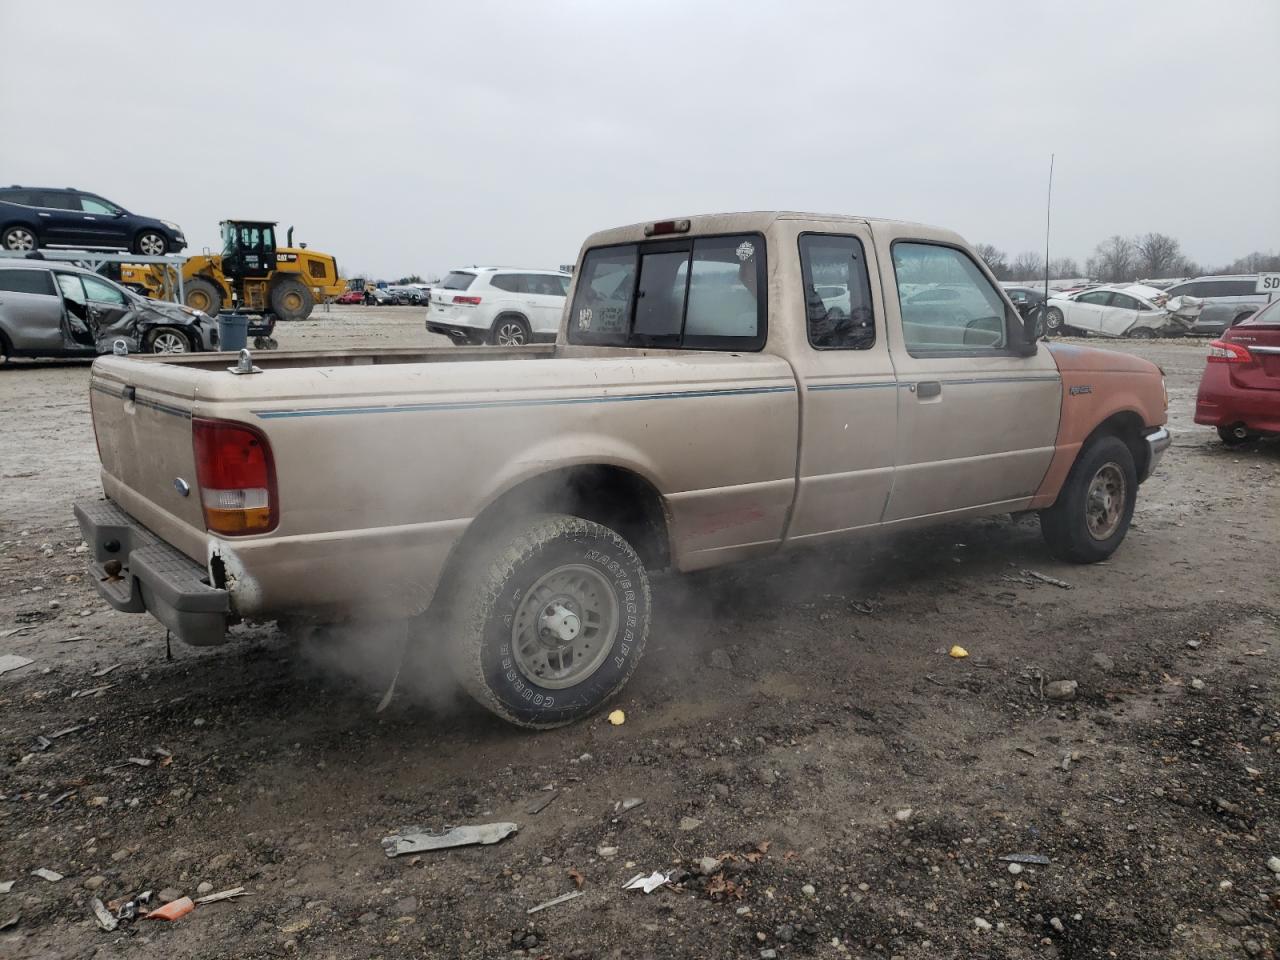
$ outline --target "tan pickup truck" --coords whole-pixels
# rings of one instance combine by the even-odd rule
[[[366,618],[414,618],[416,636],[451,664],[462,684],[486,707],[516,724],[548,728],[589,714],[620,689],[637,666],[651,625],[650,571],[692,571],[837,538],[992,514],[1037,511],[1050,550],[1076,562],[1108,558],[1126,535],[1138,489],[1169,444],[1163,377],[1155,365],[1120,353],[1039,342],[968,245],[953,233],[916,224],[811,214],[745,212],[639,224],[597,233],[582,248],[558,339],[553,346],[279,352],[249,360],[228,355],[97,359],[92,369],[91,401],[106,499],[76,506],[99,590],[120,611],[149,612],[190,644],[217,644],[240,619],[327,623]]]

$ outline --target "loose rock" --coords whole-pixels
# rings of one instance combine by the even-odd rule
[[[1074,680],[1057,680],[1045,684],[1044,694],[1047,699],[1058,701],[1070,701],[1076,699],[1078,687],[1078,682]]]
[[[992,925],[988,921],[980,917],[974,918],[974,924],[977,929],[984,931],[989,931],[992,929]]]
[[[678,825],[678,829],[686,832],[695,830],[702,825],[703,821],[693,817],[686,816],[681,818]]]

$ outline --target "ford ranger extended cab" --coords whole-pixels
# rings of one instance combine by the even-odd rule
[[[1138,490],[1169,444],[1163,376],[1152,363],[1115,352],[1041,342],[1035,321],[1024,322],[977,255],[954,233],[920,225],[855,217],[745,212],[639,224],[593,234],[582,247],[555,345],[276,353],[251,356],[101,357],[93,365],[90,397],[106,499],[76,505],[99,591],[117,610],[150,613],[189,644],[219,643],[238,620],[332,623],[363,618],[409,618],[477,700],[516,725],[547,728],[587,715],[621,689],[640,659],[651,624],[650,571],[693,571],[842,537],[994,514],[1037,511],[1050,550],[1076,562],[1110,557],[1126,535]]]

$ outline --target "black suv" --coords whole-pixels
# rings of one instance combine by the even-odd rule
[[[41,247],[107,248],[124,249],[136,254],[159,255],[179,252],[187,246],[181,227],[176,224],[134,214],[100,196],[71,188],[40,188],[15,186],[0,187],[0,247],[12,251],[31,251]]]

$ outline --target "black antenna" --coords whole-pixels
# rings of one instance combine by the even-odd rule
[[[1045,283],[1044,300],[1047,311],[1047,301],[1049,297],[1050,264],[1049,255],[1051,207],[1053,171],[1055,154],[1051,154],[1049,172],[1046,211],[1045,271]]]

